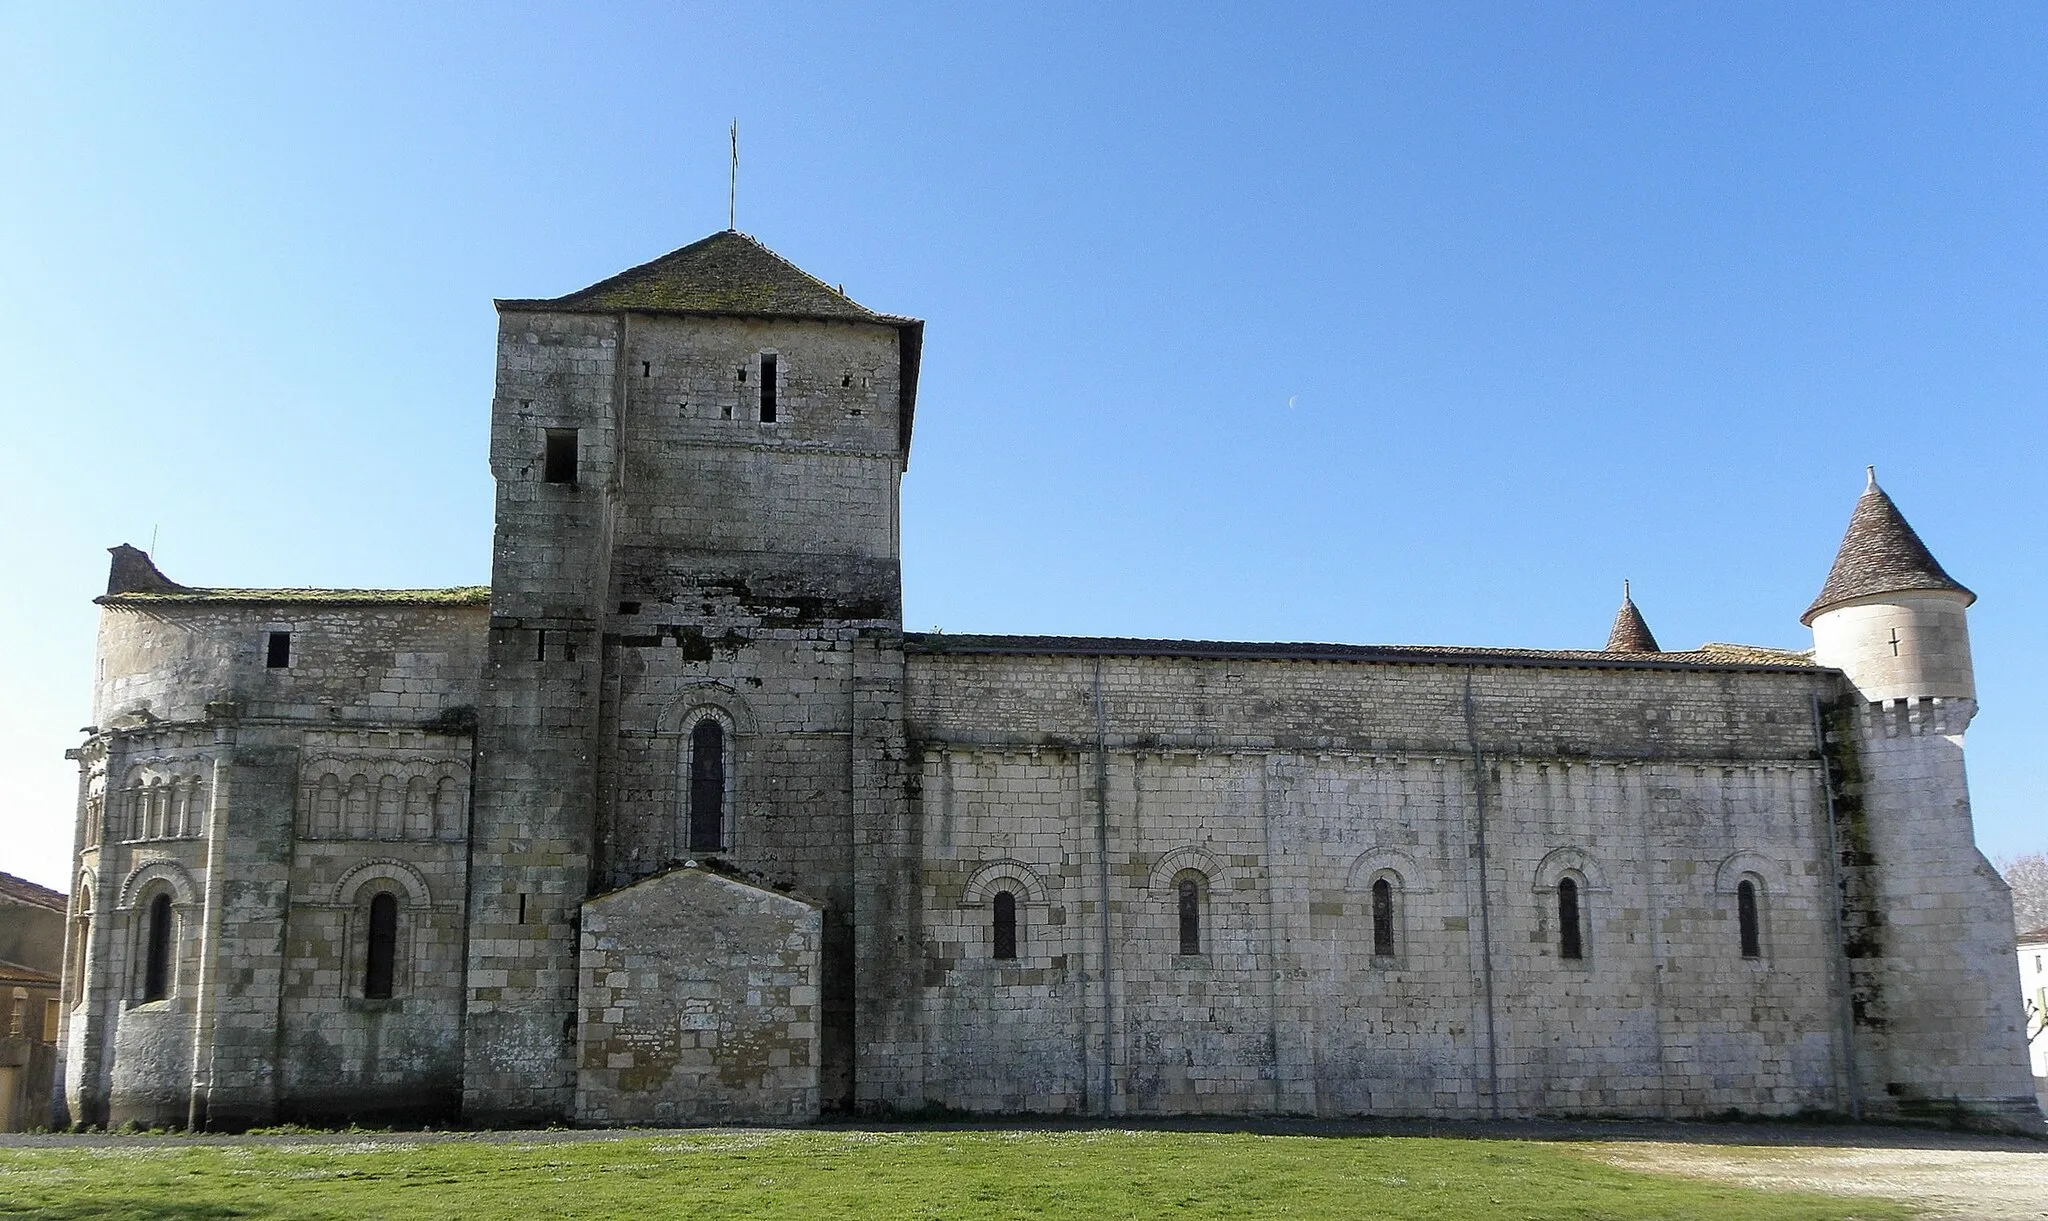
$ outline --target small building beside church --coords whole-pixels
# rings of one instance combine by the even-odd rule
[[[57,1048],[61,1011],[59,992],[65,937],[66,896],[10,874],[0,873],[0,1023],[0,1125],[0,1133],[28,1131],[52,1127],[55,1121]]]

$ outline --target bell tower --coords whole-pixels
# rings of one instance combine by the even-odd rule
[[[910,447],[923,323],[870,311],[738,231],[726,230],[563,298],[502,301],[490,458],[497,489],[491,633],[480,719],[472,870],[465,1110],[473,1119],[524,1122],[572,1116],[579,915],[583,901],[684,861],[708,858],[823,904],[821,1093],[827,1107],[856,1103],[855,1046],[888,1041],[898,988],[863,986],[873,1010],[856,1013],[856,976],[893,977],[914,891],[902,776],[902,663],[898,494]]]

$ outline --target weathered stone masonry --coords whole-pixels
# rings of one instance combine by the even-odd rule
[[[561,299],[502,301],[490,453],[498,515],[489,590],[277,591],[184,588],[119,547],[103,608],[95,728],[83,745],[63,1071],[72,1118],[233,1126],[281,1118],[465,1117],[476,1122],[801,1122],[826,1110],[888,1108],[1107,1114],[1659,1115],[1949,1112],[2012,1122],[2035,1114],[2019,1029],[2008,896],[1973,847],[1960,738],[1975,709],[1962,588],[1943,572],[1873,481],[1813,608],[1814,654],[1720,645],[1664,652],[1628,598],[1605,651],[1563,652],[904,634],[897,507],[910,444],[923,324],[866,310],[739,234],[723,233]]]

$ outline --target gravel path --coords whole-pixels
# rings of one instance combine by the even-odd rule
[[[1925,1208],[1933,1217],[1996,1221],[2037,1221],[2048,1216],[2048,1148],[1917,1148],[1909,1147],[1704,1145],[1661,1141],[1595,1145],[1593,1155],[1617,1167],[1733,1182],[1748,1186],[1882,1197]]]

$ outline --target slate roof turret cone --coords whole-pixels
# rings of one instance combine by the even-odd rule
[[[1833,565],[1821,592],[1800,618],[1809,627],[1819,615],[1839,605],[1865,597],[1908,592],[1944,592],[1964,595],[1966,606],[1976,601],[1976,595],[1947,574],[1875,479],[1874,467],[1867,467],[1867,485],[1856,506]]]
[[[1617,653],[1658,653],[1662,651],[1632,599],[1628,583],[1625,579],[1623,600],[1613,624],[1605,651]]]

